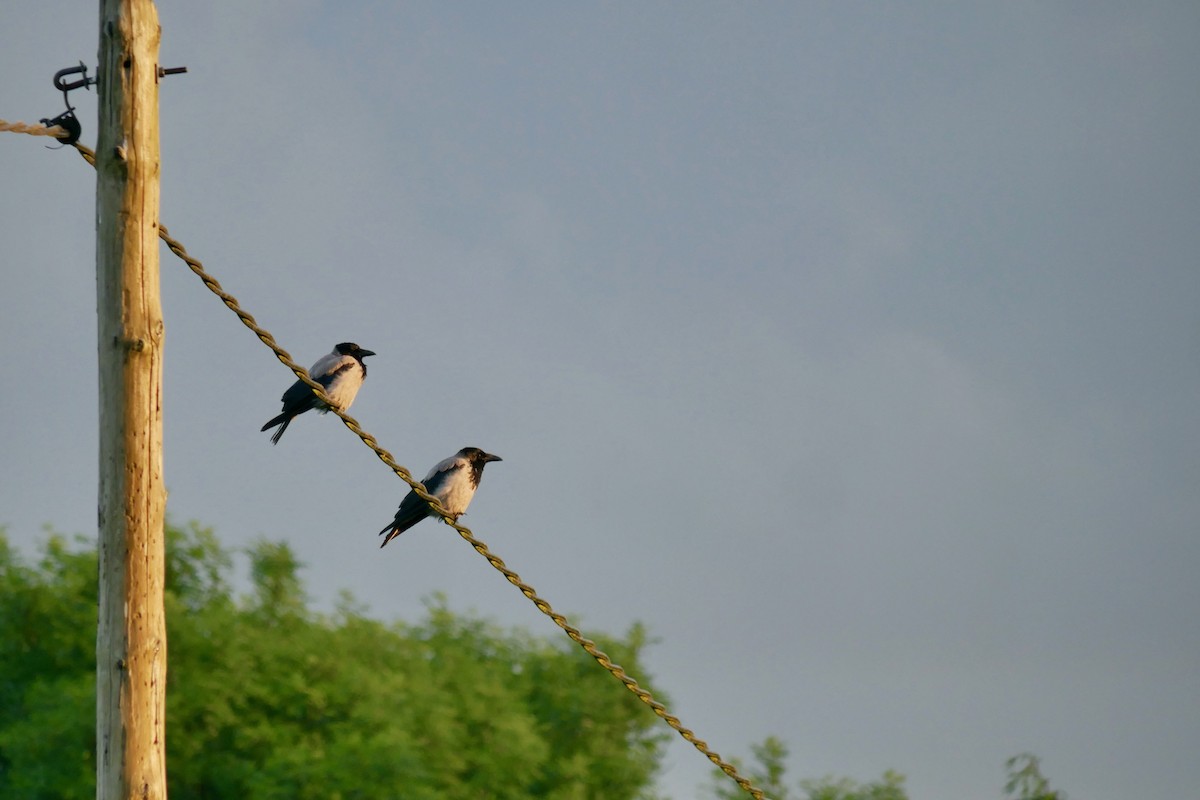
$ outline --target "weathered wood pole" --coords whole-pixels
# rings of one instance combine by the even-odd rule
[[[101,0],[98,74],[99,118],[97,150],[97,289],[99,370],[99,611],[97,643],[97,800],[160,799],[167,797],[165,750],[166,629],[163,600],[165,495],[162,471],[162,362],[163,324],[160,301],[158,225],[160,168],[157,77],[160,30],[153,0]]]

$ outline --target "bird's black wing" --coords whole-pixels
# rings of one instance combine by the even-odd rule
[[[280,426],[271,438],[272,442],[277,444],[293,418],[318,406],[318,400],[312,389],[303,380],[296,380],[281,397],[282,412],[264,425],[261,430],[265,431],[276,426]],[[353,357],[346,357],[335,351],[320,358],[308,371],[309,375],[327,391],[336,377],[343,374],[357,362]]]
[[[385,545],[393,538],[399,535],[430,515],[431,508],[429,503],[417,495],[415,491],[410,491],[401,501],[393,522],[380,531],[380,535],[388,534],[381,546]],[[428,493],[436,497],[456,468],[456,465],[451,465],[448,469],[436,470],[424,479],[423,483]]]
[[[316,406],[318,402],[317,397],[311,388],[302,380],[298,380],[281,396],[284,412],[294,411],[298,414],[310,410]],[[353,368],[355,363],[353,359],[347,359],[346,363],[340,364],[333,370],[324,374],[310,375],[314,381],[321,385],[327,391],[336,378]]]
[[[309,386],[298,379],[281,397],[284,412],[302,413],[313,408],[316,402],[316,397]]]
[[[303,381],[298,380],[281,396],[282,406],[282,411],[262,426],[261,430],[265,431],[276,426],[280,426],[272,437],[272,442],[277,444],[293,418],[312,409],[316,404],[316,397],[311,390]]]

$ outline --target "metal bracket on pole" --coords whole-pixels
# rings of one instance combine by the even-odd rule
[[[74,113],[75,110],[70,101],[69,93],[75,89],[82,88],[86,89],[97,82],[97,78],[88,78],[86,65],[82,62],[76,67],[65,68],[55,73],[53,80],[54,87],[62,92],[67,111],[52,119],[44,118],[39,120],[48,127],[61,126],[65,131],[65,135],[54,137],[64,145],[71,145],[78,141],[81,134],[81,125]],[[68,82],[64,79],[70,75],[83,75],[80,79]]]

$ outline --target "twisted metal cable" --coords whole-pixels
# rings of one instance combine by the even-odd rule
[[[397,463],[389,452],[378,444],[374,436],[363,430],[357,420],[333,405],[320,384],[311,379],[306,371],[275,340],[271,333],[257,324],[253,316],[242,309],[236,298],[224,290],[216,279],[209,274],[198,260],[190,256],[179,241],[170,236],[165,226],[158,224],[159,237],[177,257],[184,261],[197,276],[297,377],[313,390],[317,397],[395,473],[477,552],[586,652],[665,722],[756,800],[765,800],[765,794],[739,773],[735,766],[725,761],[691,730],[687,728],[631,676],[541,597],[467,528],[461,524],[441,506],[437,498],[427,492],[423,484],[415,479],[407,468]],[[75,147],[89,164],[95,166],[94,152],[76,142]]]
[[[20,121],[14,122],[10,122],[0,119],[0,132],[7,132],[22,133],[35,136],[42,136],[57,137],[65,135],[66,130],[58,125],[48,127],[43,124],[28,124]]]

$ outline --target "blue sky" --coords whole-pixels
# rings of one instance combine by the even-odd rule
[[[161,83],[162,220],[303,364],[347,339],[379,352],[352,413],[416,474],[466,444],[500,454],[464,522],[546,597],[587,629],[618,632],[640,619],[659,640],[647,663],[683,721],[727,757],[774,733],[790,744],[792,775],[906,773],[913,798],[1000,797],[1006,757],[1033,750],[1056,787],[1090,800],[1187,797],[1199,782],[1200,677],[1200,492],[1200,156],[1197,151],[1200,8],[1190,3],[1040,3],[488,4],[267,2],[160,6],[163,65],[190,69]],[[172,518],[211,524],[229,545],[285,537],[296,549],[319,604],[350,587],[379,617],[417,618],[429,593],[549,636],[557,630],[448,529],[426,522],[381,552],[375,540],[405,488],[333,418],[300,417],[276,449],[258,431],[292,377],[164,248],[166,474]],[[91,535],[95,529],[96,423],[93,173],[73,152],[43,150],[44,139],[0,135],[0,217],[7,253],[0,317],[11,381],[0,426],[0,523],[30,553],[44,526]],[[53,72],[96,55],[95,14],[61,1],[0,10],[0,119],[33,121],[60,111]],[[707,762],[679,740],[659,785],[679,800],[707,781]],[[95,142],[95,96],[79,96],[85,142]]]

